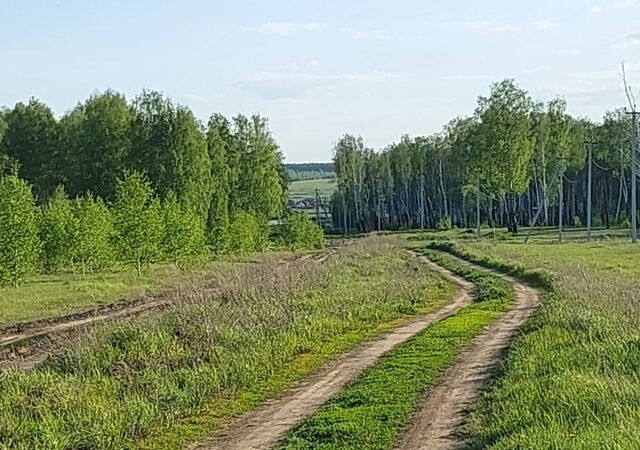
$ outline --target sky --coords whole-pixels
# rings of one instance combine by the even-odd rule
[[[98,90],[115,89],[132,98],[143,89],[161,90],[175,102],[188,105],[203,122],[215,111],[229,115],[258,113],[269,118],[271,128],[288,162],[330,161],[333,145],[343,133],[360,134],[371,148],[382,148],[405,134],[425,135],[437,132],[453,117],[472,114],[478,95],[488,95],[490,83],[513,77],[537,102],[564,96],[570,113],[599,120],[605,111],[626,105],[620,75],[620,62],[625,61],[628,78],[640,93],[640,0],[435,1],[413,0],[234,0],[220,1],[112,0],[0,0],[0,105],[10,106],[34,96],[47,103],[59,117]]]

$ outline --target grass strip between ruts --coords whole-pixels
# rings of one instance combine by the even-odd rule
[[[392,350],[377,364],[368,370],[344,391],[324,406],[319,412],[302,422],[280,445],[279,449],[390,449],[418,406],[424,391],[437,383],[442,373],[453,364],[456,358],[485,327],[500,317],[513,301],[514,294],[507,282],[496,276],[454,262],[433,251],[426,251],[426,255],[435,262],[475,283],[477,290],[475,302],[454,315],[424,330],[408,341]]]

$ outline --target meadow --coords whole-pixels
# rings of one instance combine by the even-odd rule
[[[140,274],[131,269],[112,270],[84,275],[70,272],[63,272],[56,274],[39,274],[31,277],[18,287],[8,287],[0,288],[0,329],[21,323],[81,313],[103,306],[113,305],[121,301],[127,301],[146,295],[151,295],[161,290],[211,277],[217,273],[221,275],[234,263],[218,261],[209,263],[199,268],[192,268],[186,271],[169,264],[154,264]]]
[[[289,199],[296,201],[310,198],[315,199],[316,188],[321,197],[326,198],[330,197],[337,188],[336,180],[332,178],[327,178],[323,179],[316,179],[295,181],[290,184],[289,189]]]
[[[473,414],[465,430],[470,448],[512,449],[517,448],[634,449],[640,441],[640,380],[638,369],[640,362],[640,308],[637,301],[640,296],[640,254],[635,246],[621,241],[556,245],[465,240],[457,249],[478,262],[505,270],[539,285],[543,293],[543,307],[514,342],[495,382]]]
[[[233,417],[274,395],[343,351],[387,329],[398,321],[413,314],[434,310],[448,301],[455,290],[451,284],[408,256],[392,239],[372,237],[352,243],[321,264],[311,259],[241,266],[208,288],[183,289],[173,308],[159,313],[122,322],[93,327],[66,349],[29,371],[7,370],[0,377],[0,443],[9,448],[27,449],[38,448],[58,449],[79,448],[111,449],[132,448],[181,448],[185,443],[216,430]]]

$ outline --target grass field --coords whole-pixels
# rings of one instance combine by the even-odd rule
[[[472,281],[478,286],[476,301],[456,314],[424,330],[410,340],[392,350],[377,364],[368,370],[347,389],[331,401],[316,414],[301,423],[279,447],[283,450],[322,449],[358,449],[381,450],[391,449],[419,404],[424,390],[436,383],[442,373],[454,362],[457,355],[490,323],[502,314],[513,299],[513,293],[506,282],[495,276],[460,266],[433,252],[429,252],[429,258]]]
[[[337,188],[335,179],[317,179],[315,180],[304,180],[292,182],[289,188],[289,198],[294,201],[309,198],[315,198],[316,188],[323,198],[330,197]]]
[[[491,258],[487,261],[494,266],[498,263],[525,277],[533,271],[552,273],[552,286],[543,295],[543,307],[526,328],[524,334],[514,342],[499,377],[472,416],[466,432],[471,448],[511,449],[515,448],[636,449],[640,440],[640,308],[640,252],[637,246],[621,242],[569,244],[562,245],[464,241],[464,248],[480,259]]]
[[[116,449],[136,447],[151,448],[181,448],[187,442],[204,434],[209,434],[232,417],[256,405],[317,368],[325,361],[369,337],[379,334],[400,319],[412,314],[434,310],[448,301],[454,291],[452,284],[430,272],[420,262],[408,260],[406,254],[388,239],[371,238],[355,242],[322,264],[310,260],[279,264],[243,265],[216,286],[223,293],[214,299],[206,290],[185,291],[175,308],[155,315],[126,322],[95,327],[65,352],[27,372],[15,370],[5,371],[0,378],[0,442],[9,448],[26,449],[38,448],[57,449],[79,448]]]
[[[0,288],[0,329],[14,324],[84,312],[100,306],[109,305],[125,299],[133,299],[144,294],[206,278],[221,276],[233,266],[233,260],[210,262],[204,266],[183,271],[172,265],[153,265],[139,276],[135,270],[124,269],[85,275],[66,273],[51,275],[39,275],[35,276],[19,287]]]

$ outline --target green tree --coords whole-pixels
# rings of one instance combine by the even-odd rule
[[[209,210],[207,225],[209,233],[209,242],[216,251],[224,246],[223,241],[224,231],[229,225],[229,198],[231,190],[231,169],[228,162],[229,150],[232,140],[229,121],[223,116],[219,114],[213,114],[209,121],[207,131],[207,143],[211,167],[211,204]]]
[[[147,175],[160,196],[164,197],[171,191],[175,193],[180,202],[206,220],[211,200],[211,164],[206,140],[201,126],[189,109],[183,106],[174,106],[172,102],[156,92],[145,91],[133,101],[134,115],[132,129],[132,139],[129,166]]]
[[[533,105],[526,92],[513,81],[508,79],[492,85],[489,97],[479,97],[475,114],[479,123],[475,130],[470,165],[479,167],[483,186],[488,193],[499,195],[507,195],[508,215],[508,230],[516,234],[518,229],[517,197],[527,189],[529,181],[529,162],[533,152],[533,142],[531,138],[531,118]]]
[[[7,127],[0,152],[19,162],[21,177],[33,185],[35,196],[40,199],[44,199],[60,181],[61,164],[58,139],[59,135],[58,124],[50,108],[43,103],[33,98],[27,104],[19,103],[11,110],[7,111],[3,116]]]
[[[125,172],[123,178],[118,179],[116,183],[116,197],[112,207],[116,232],[116,242],[120,257],[123,261],[136,267],[139,275],[142,271],[142,264],[147,265],[162,254],[160,246],[164,230],[160,203],[154,192],[148,179],[138,172]]]
[[[232,215],[225,240],[227,252],[235,254],[243,254],[257,252],[263,250],[266,246],[268,242],[268,226],[263,220],[254,214],[242,211],[235,211]]]
[[[69,266],[72,260],[72,254],[71,249],[75,245],[74,241],[73,230],[76,228],[75,219],[71,203],[63,188],[60,184],[54,191],[48,202],[40,207],[39,235],[43,251],[43,262],[45,270],[49,272],[54,272],[64,267]]]
[[[206,253],[206,242],[203,222],[197,214],[185,207],[180,205],[173,193],[169,194],[162,204],[162,218],[164,226],[164,234],[161,243],[161,247],[164,257],[180,267],[185,267],[191,265],[196,264],[202,260]]]
[[[249,119],[243,116],[234,117],[235,128],[234,143],[235,148],[232,154],[237,154],[239,171],[239,176],[231,195],[234,208],[253,213],[264,220],[279,216],[282,212],[286,199],[286,191],[285,180],[282,176],[282,155],[268,128],[268,121],[260,116],[254,115]]]
[[[293,250],[304,249],[320,249],[324,247],[324,233],[321,227],[312,220],[304,213],[291,213],[286,218],[283,227],[283,239],[286,245]]]
[[[112,215],[102,199],[93,197],[90,193],[75,199],[71,202],[73,217],[71,228],[71,235],[72,245],[70,249],[72,262],[76,270],[80,270],[83,275],[87,272],[93,272],[109,268],[114,262],[115,251],[113,247],[114,228]]]
[[[33,272],[36,266],[40,252],[40,242],[38,238],[37,211],[33,195],[30,187],[25,181],[13,176],[5,176],[0,178],[0,285],[8,285],[17,286],[28,275]]]
[[[67,114],[69,124],[73,123],[74,119],[78,121],[74,126],[63,126],[68,162],[67,183],[75,194],[90,191],[104,199],[110,199],[114,196],[116,178],[122,174],[131,147],[131,127],[133,115],[124,95],[110,90],[100,94],[96,94]]]

